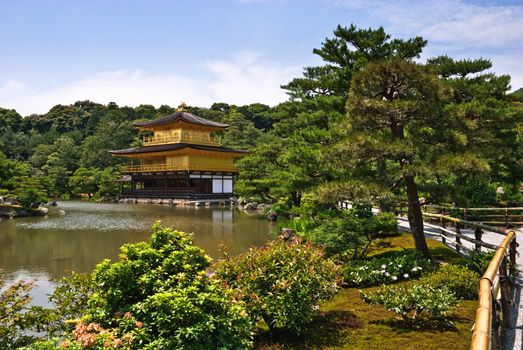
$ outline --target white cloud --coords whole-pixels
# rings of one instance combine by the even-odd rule
[[[420,35],[429,41],[424,57],[445,54],[458,58],[475,58],[482,57],[492,59],[494,73],[511,75],[513,88],[523,87],[523,66],[521,62],[523,55],[523,49],[520,44],[523,40],[523,5],[489,5],[481,6],[462,0],[333,0],[338,4],[347,8],[367,13],[384,26],[387,32],[392,33],[396,36],[411,37]]]
[[[276,63],[263,60],[259,54],[245,51],[227,61],[215,60],[207,62],[202,67],[209,72],[206,79],[198,79],[179,73],[158,74],[137,70],[131,71],[125,70],[119,71],[103,72],[45,91],[32,91],[19,81],[9,81],[0,86],[0,107],[13,108],[23,115],[34,113],[44,113],[57,104],[69,104],[81,100],[89,100],[101,103],[115,102],[120,105],[135,106],[141,104],[151,104],[157,106],[164,104],[175,106],[181,101],[185,101],[187,104],[208,107],[214,102],[224,102],[234,104],[245,104],[257,102],[273,105],[285,100],[286,96],[279,86],[299,74],[300,69],[296,67],[284,67]]]
[[[290,79],[300,74],[301,68],[295,67],[284,67],[268,62],[262,61],[260,55],[249,51],[245,51],[238,56],[237,59],[231,62],[219,61],[209,61],[206,66],[215,75],[216,79],[211,82],[209,86],[215,101],[235,101],[236,104],[245,104],[255,102],[262,102],[273,104],[280,102],[286,99],[285,93],[280,89],[280,85],[287,83]]]
[[[390,31],[405,33],[411,35],[418,34],[431,41],[460,46],[468,45],[483,48],[502,48],[519,47],[523,37],[523,5],[494,5],[484,6],[474,5],[461,0],[420,0],[416,1],[402,0],[338,0],[340,4],[368,12],[383,22],[388,23]]]
[[[0,98],[3,96],[15,96],[22,93],[25,89],[25,88],[24,84],[20,81],[12,80],[8,80],[2,85],[0,85]]]

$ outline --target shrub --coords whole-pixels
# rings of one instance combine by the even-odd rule
[[[465,261],[465,266],[469,269],[476,272],[481,275],[484,274],[495,254],[495,252],[482,252],[478,250],[472,250]]]
[[[207,277],[205,269],[210,266],[210,258],[199,248],[193,246],[189,235],[163,227],[159,224],[154,224],[150,243],[125,244],[121,249],[120,261],[113,263],[107,260],[97,266],[91,276],[96,289],[90,298],[86,316],[76,328],[72,343],[80,341],[76,333],[81,333],[95,340],[94,345],[100,342],[130,339],[130,347],[142,349],[243,349],[250,348],[252,344],[251,327],[242,304],[233,300],[229,293],[214,283]],[[92,330],[77,327],[90,324],[94,325]],[[91,345],[90,349],[99,349]]]
[[[402,280],[418,277],[428,270],[431,261],[416,253],[407,253],[401,252],[388,257],[376,258],[365,260],[355,260],[344,266],[342,270],[344,281],[351,286],[364,287],[382,284],[387,284],[396,282]]]
[[[284,329],[299,334],[312,319],[318,310],[320,301],[330,298],[336,291],[336,268],[333,263],[325,259],[321,249],[310,244],[303,244],[295,240],[291,242],[275,241],[267,243],[264,248],[252,248],[246,253],[233,259],[226,259],[217,267],[216,276],[229,286],[236,289],[239,298],[246,303],[252,321],[255,325],[262,318],[271,330]]]
[[[392,287],[386,286],[374,293],[367,293],[361,292],[362,299],[369,304],[378,304],[395,313],[402,316],[405,321],[417,321],[421,317],[445,319],[451,314],[457,304],[457,300],[454,294],[446,288],[437,288],[432,286],[420,284],[416,284],[409,287]]]
[[[496,192],[494,187],[486,181],[481,179],[472,179],[466,181],[459,186],[456,194],[458,203],[463,203],[465,207],[487,207],[496,204]]]
[[[0,349],[16,349],[22,346],[30,343],[34,338],[25,331],[31,328],[31,324],[30,319],[27,314],[27,306],[31,299],[29,293],[34,287],[34,283],[30,282],[20,281],[14,283],[8,286],[4,286],[4,278],[0,273]]]
[[[420,281],[420,283],[437,288],[445,287],[453,293],[459,299],[476,299],[477,297],[479,274],[464,267],[448,264],[441,267],[433,273],[424,277]]]
[[[291,224],[301,236],[323,246],[328,256],[339,254],[349,255],[353,259],[365,257],[371,245],[377,238],[397,234],[397,220],[393,213],[380,213],[373,215],[370,207],[358,206],[353,209],[344,211],[340,211],[319,217],[314,220],[308,219],[297,219]]]
[[[44,192],[37,188],[24,187],[17,192],[16,198],[22,207],[29,208],[32,203],[41,203],[45,202],[49,199],[46,197]]]

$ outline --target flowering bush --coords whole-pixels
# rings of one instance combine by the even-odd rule
[[[430,266],[430,260],[426,259],[415,253],[399,253],[390,257],[376,258],[365,260],[356,260],[352,261],[342,269],[344,280],[349,286],[364,287],[382,284],[386,284],[421,276]]]
[[[296,240],[292,242],[275,241],[269,242],[264,248],[253,248],[246,253],[236,258],[224,260],[217,268],[216,275],[223,283],[235,289],[239,298],[245,302],[250,316],[254,325],[262,318],[271,330],[284,329],[299,334],[319,310],[319,302],[333,296],[337,289],[336,280],[336,266],[330,261],[325,259],[321,249],[310,244],[303,244]]]
[[[454,294],[445,287],[441,288],[422,284],[416,284],[409,287],[392,287],[386,286],[374,293],[367,293],[361,292],[362,299],[369,304],[378,304],[395,313],[402,316],[405,321],[416,321],[421,317],[446,319],[452,312],[457,303],[457,299]]]
[[[91,280],[94,285],[94,290],[89,298],[82,322],[78,324],[72,334],[56,347],[70,349],[100,349],[105,348],[120,349],[247,349],[252,347],[251,326],[242,303],[234,300],[230,294],[205,275],[211,260],[201,249],[193,246],[189,235],[154,224],[150,243],[143,242],[123,245],[119,262],[104,261],[95,268]],[[37,346],[43,349],[49,344],[45,342]]]

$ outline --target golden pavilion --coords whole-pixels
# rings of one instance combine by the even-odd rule
[[[122,190],[123,197],[143,198],[194,199],[227,199],[232,196],[234,176],[237,172],[234,164],[234,160],[245,155],[246,151],[227,148],[221,146],[215,135],[229,127],[229,125],[208,120],[184,111],[182,104],[177,112],[154,120],[134,123],[133,125],[141,130],[150,131],[153,136],[143,137],[143,146],[127,149],[108,151],[114,156],[130,158],[135,164],[122,167],[122,172],[130,184],[129,188]]]

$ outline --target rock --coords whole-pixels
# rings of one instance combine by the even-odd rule
[[[52,201],[47,204],[47,205],[55,207],[53,206],[57,206],[57,202],[56,201]]]
[[[196,202],[194,203],[195,207],[199,207],[202,206],[203,203],[201,202]]]
[[[205,202],[205,206],[208,207],[209,207],[213,204],[210,202]]]
[[[41,203],[39,202],[32,202],[29,207],[32,209],[38,209],[40,207]]]
[[[248,203],[243,206],[243,210],[252,211],[252,210],[256,210],[257,209],[257,205],[258,204],[250,202],[252,203]]]
[[[256,209],[259,211],[265,211],[269,206],[268,204],[262,203],[258,205]]]
[[[66,211],[65,213],[65,210],[60,210],[59,209],[58,214],[63,215],[65,215]]]
[[[277,213],[275,211],[271,210],[270,210],[267,215],[268,220],[272,222],[277,221]]]
[[[0,204],[4,204],[4,197],[0,196]]]
[[[48,214],[49,209],[44,207],[40,207],[41,208],[38,208],[39,213],[40,211],[40,215],[44,216]]]
[[[113,198],[111,196],[105,195],[100,198],[100,202],[112,202],[113,200]]]
[[[281,230],[280,237],[281,239],[286,241],[293,238],[296,234],[295,230],[290,228],[282,228]]]

